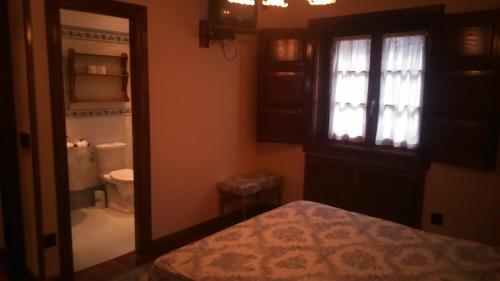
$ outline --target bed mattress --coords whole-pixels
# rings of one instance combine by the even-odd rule
[[[289,204],[241,223],[194,243],[174,251],[156,260],[151,272],[150,281],[295,281],[301,280],[336,281],[448,281],[500,281],[500,253],[498,249],[471,242],[428,233],[387,221],[312,202],[298,201]]]

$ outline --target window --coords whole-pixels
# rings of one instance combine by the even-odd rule
[[[380,98],[379,105],[379,112],[376,142],[377,145],[389,144],[395,147],[402,147],[415,148],[419,142],[420,125],[422,108],[424,60],[425,44],[425,35],[413,35],[411,36],[388,36],[384,38],[383,43]]]
[[[376,145],[389,145],[395,147],[415,148],[419,145],[424,76],[425,46],[425,34],[400,34],[398,35],[385,35],[382,40],[382,51],[377,54],[371,54],[371,37],[367,36],[355,38],[338,38],[334,40],[331,83],[329,133],[329,139],[346,140],[353,142],[367,142],[366,132],[369,124],[376,124],[374,140]],[[380,73],[370,73],[370,66],[375,59],[381,60],[381,66]],[[380,89],[377,94],[371,87],[370,79],[380,79]]]
[[[366,116],[370,62],[370,55],[371,39],[366,38],[347,38],[335,40],[334,47],[334,57],[332,67],[332,77],[330,105],[330,124],[329,137],[337,139],[348,139],[352,141],[364,141],[366,130]]]

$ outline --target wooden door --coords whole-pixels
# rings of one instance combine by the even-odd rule
[[[2,161],[0,164],[0,216],[1,214],[0,222],[3,228],[1,235],[4,243],[0,247],[0,259],[5,258],[8,274],[13,278],[17,278],[24,277],[26,268],[25,257],[24,234],[22,207],[22,200],[19,175],[19,165],[18,152],[14,94],[11,69],[11,51],[8,21],[9,16],[8,11],[7,1],[0,1],[0,30],[3,37],[0,43],[0,84],[2,88],[0,91],[0,129],[1,133],[0,144],[0,158]]]

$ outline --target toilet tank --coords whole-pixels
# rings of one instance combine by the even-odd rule
[[[114,142],[112,143],[105,143],[96,145],[96,151],[97,165],[100,175],[111,173],[109,172],[126,168],[126,143]]]

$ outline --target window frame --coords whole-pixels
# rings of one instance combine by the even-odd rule
[[[333,69],[333,59],[335,55],[334,48],[335,42],[338,40],[354,38],[368,38],[371,40],[370,57],[370,67],[368,73],[368,91],[366,103],[367,107],[366,112],[365,135],[364,140],[344,140],[334,139],[327,137],[327,142],[340,142],[346,144],[351,144],[364,145],[368,147],[376,147],[395,150],[410,151],[418,150],[420,143],[416,148],[394,147],[390,144],[376,145],[376,137],[378,128],[379,116],[382,72],[383,44],[385,38],[393,36],[425,35],[425,41],[426,57],[427,55],[428,35],[427,31],[419,30],[420,31],[396,32],[377,34],[377,38],[374,33],[364,35],[333,37],[330,41],[330,47],[331,53],[329,57],[330,67],[330,71],[329,80],[330,86],[328,90],[331,96],[332,91]],[[422,99],[425,94],[427,61],[425,56],[424,60],[424,70],[423,85],[424,91],[422,94]],[[326,113],[328,121],[327,126],[327,133],[330,128],[330,122],[332,113],[330,107]],[[419,134],[422,134],[422,128],[420,128]]]
[[[308,110],[304,148],[305,152],[313,153],[346,154],[384,155],[388,157],[394,156],[398,157],[428,159],[428,125],[430,117],[430,105],[429,101],[432,89],[429,85],[433,83],[433,72],[435,61],[436,46],[438,46],[437,29],[438,24],[444,13],[444,5],[417,8],[391,11],[313,20],[309,21],[309,30],[315,44],[314,57],[311,63],[311,69],[310,78],[312,82],[306,103]],[[396,148],[391,145],[375,145],[378,121],[382,65],[383,39],[385,35],[404,34],[416,34],[426,33],[424,87],[422,98],[422,111],[420,133],[420,141],[417,148],[410,149],[402,147]],[[366,36],[371,36],[370,71],[368,89],[366,133],[364,143],[354,143],[348,140],[342,140],[330,139],[328,135],[329,125],[329,104],[331,72],[334,54],[332,48],[336,38]],[[370,102],[375,100],[374,115],[370,118]]]

